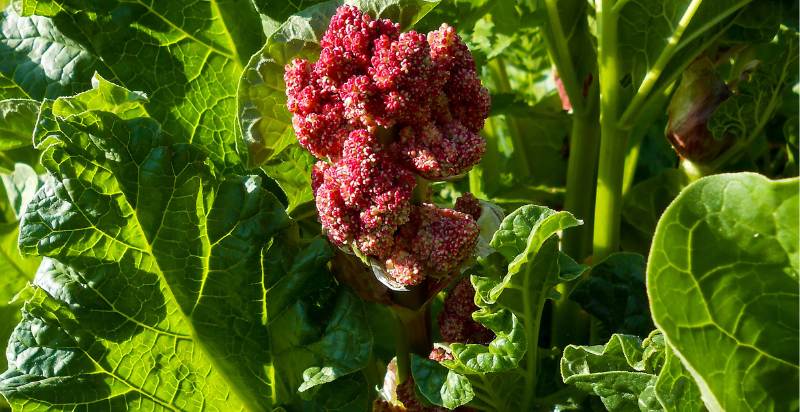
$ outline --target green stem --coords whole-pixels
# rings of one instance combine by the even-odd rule
[[[398,316],[397,324],[398,322],[398,329],[396,345],[397,383],[403,383],[411,376],[410,367],[410,350],[409,339],[405,330],[405,326]]]
[[[577,217],[584,220],[584,225],[564,232],[563,243],[564,252],[580,261],[587,257],[591,252],[592,242],[593,211],[595,188],[595,174],[599,141],[596,110],[591,110],[588,115],[573,114],[568,167],[566,197],[564,207]],[[561,347],[571,343],[578,344],[588,342],[589,317],[579,305],[569,299],[570,285],[560,284],[556,287],[561,296],[554,302],[551,327],[551,345]]]
[[[507,128],[512,141],[514,145],[514,150],[519,154],[516,158],[523,170],[530,170],[528,160],[528,156],[526,152],[521,129],[518,121],[513,115],[505,115]],[[497,57],[488,63],[491,77],[498,91],[502,93],[509,93],[513,92],[506,69],[504,60],[500,57]]]
[[[564,243],[563,250],[572,257],[580,261],[587,257],[591,252],[592,242],[593,212],[595,188],[596,169],[598,160],[598,149],[600,142],[596,111],[592,111],[586,115],[573,114],[567,174],[566,196],[564,208],[572,213],[584,222],[583,226],[564,232]]]
[[[562,83],[575,113],[583,112],[585,104],[582,91],[582,79],[579,79],[576,73],[568,41],[568,33],[564,32],[559,13],[557,0],[545,0],[548,27],[544,31],[544,36],[550,58],[555,65]]]
[[[618,127],[620,101],[618,41],[618,15],[612,11],[614,0],[597,0],[598,56],[600,84],[600,121],[601,137],[595,209],[593,248],[593,261],[598,262],[618,249],[621,214],[623,177],[628,131],[624,131]]]
[[[623,116],[622,123],[627,123],[638,114],[638,110],[644,105],[651,92],[655,86],[666,66],[676,52],[677,48],[686,29],[703,1],[701,0],[692,0],[681,17],[671,36],[667,39],[667,43],[652,66],[648,71]],[[619,14],[612,12],[609,20],[614,20],[613,24],[615,32],[614,36],[616,39],[616,21]],[[605,0],[602,2],[612,4],[613,2],[609,0]]]
[[[402,383],[411,376],[410,363],[410,354],[414,353],[427,358],[432,346],[429,318],[430,319],[429,305],[425,304],[425,291],[422,287],[406,292],[393,292],[392,300],[399,305],[390,307],[398,321],[398,333],[396,345],[396,350],[398,377],[398,383]]]

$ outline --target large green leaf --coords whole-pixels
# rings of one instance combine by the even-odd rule
[[[19,98],[30,98],[39,100],[46,97],[51,98],[74,93],[88,87],[97,59],[75,40],[68,37],[58,29],[50,18],[38,16],[23,17],[16,12],[13,6],[8,6],[0,15],[0,99]]]
[[[240,153],[236,114],[236,90],[239,78],[248,58],[263,42],[258,15],[250,2],[234,0],[187,2],[112,1],[86,3],[78,0],[24,0],[23,13],[51,16],[59,32],[85,46],[99,62],[94,69],[131,90],[141,90],[150,97],[146,110],[160,123],[169,141],[176,143],[191,143],[201,148],[218,168],[239,168],[246,153]]]
[[[40,181],[34,170],[30,166],[23,164],[16,164],[13,173],[0,175],[3,183],[1,188],[0,206],[4,220],[0,225],[0,273],[4,274],[0,278],[0,347],[4,354],[6,345],[15,326],[20,321],[20,304],[11,300],[33,278],[41,259],[37,257],[23,257],[20,253],[17,243],[19,222],[18,217],[25,209],[40,185]],[[4,398],[0,395],[0,411],[7,405]],[[0,361],[0,369],[5,370],[7,365],[4,357]]]
[[[358,369],[371,335],[359,318],[360,302],[347,292],[336,292],[326,266],[332,252],[321,238],[302,247],[293,241],[293,226],[280,201],[262,187],[259,176],[217,176],[210,160],[193,145],[168,143],[158,123],[145,115],[146,98],[97,78],[94,89],[73,97],[45,102],[34,140],[43,151],[42,164],[53,174],[23,212],[19,241],[22,252],[49,257],[23,296],[23,318],[12,335],[8,352],[9,369],[0,378],[0,391],[20,410],[95,408],[152,410],[175,409],[269,410],[280,403],[290,403],[304,369],[333,364],[337,377]],[[271,349],[278,342],[293,345],[306,356],[285,356],[292,363],[284,369]],[[347,335],[346,348],[329,344]],[[345,317],[350,323],[342,333],[337,326]]]
[[[660,332],[655,331],[643,341],[637,336],[614,334],[605,345],[589,346],[580,346],[570,345],[565,348],[561,362],[561,372],[565,383],[572,385],[586,392],[600,397],[606,409],[613,412],[620,411],[668,411],[673,412],[704,411],[697,386],[666,345]]]
[[[286,107],[285,85],[283,77],[285,65],[298,56],[315,62],[319,53],[319,41],[336,9],[342,2],[330,0],[325,2],[307,2],[316,4],[291,16],[269,37],[261,50],[252,56],[243,73],[239,84],[238,105],[240,126],[249,155],[249,166],[256,167],[262,166],[266,173],[277,181],[289,199],[290,209],[314,199],[310,189],[310,168],[313,159],[306,154],[302,154],[292,128],[291,116]],[[355,5],[373,16],[393,19],[402,23],[406,28],[416,22],[437,4],[439,0],[351,0],[343,3]]]
[[[798,179],[771,181],[756,174],[743,173],[711,176],[700,180],[687,187],[667,209],[657,227],[647,268],[647,282],[653,318],[669,344],[698,383],[705,403],[711,410],[791,410],[797,407],[799,327],[800,302],[798,295]]]
[[[586,269],[558,252],[558,233],[582,223],[567,212],[557,212],[545,207],[529,205],[520,208],[505,218],[491,240],[491,245],[497,252],[482,261],[480,275],[472,275],[471,280],[476,291],[475,302],[479,308],[471,317],[493,331],[497,337],[487,345],[455,343],[448,345],[454,359],[441,361],[441,365],[456,373],[443,379],[441,374],[428,371],[414,371],[415,380],[419,375],[427,377],[416,384],[427,394],[435,393],[432,387],[440,387],[441,399],[426,395],[430,401],[442,406],[469,401],[474,405],[493,410],[529,410],[533,407],[538,379],[538,343],[542,312],[546,299],[553,294],[553,288],[562,280],[560,267],[562,263],[573,278]],[[460,395],[444,397],[445,393]]]

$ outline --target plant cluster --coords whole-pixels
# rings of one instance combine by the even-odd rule
[[[421,283],[427,275],[448,275],[470,256],[477,241],[480,207],[474,198],[459,199],[463,209],[442,209],[430,203],[413,204],[412,196],[417,176],[427,179],[448,179],[463,173],[479,161],[485,149],[485,142],[479,133],[489,112],[489,95],[477,75],[471,53],[452,27],[445,25],[425,35],[414,31],[400,32],[399,25],[387,19],[373,19],[352,5],[338,8],[320,41],[320,58],[313,64],[304,59],[296,59],[286,66],[285,76],[287,105],[299,144],[319,159],[312,172],[312,186],[322,227],[334,245],[354,247],[362,254],[383,262],[391,279],[401,285],[412,286]]]
[[[0,337],[5,355],[0,362],[0,411],[124,410],[312,412],[373,411],[610,411],[614,412],[797,411],[800,385],[800,195],[797,1],[781,0],[335,0],[161,1],[0,0]]]

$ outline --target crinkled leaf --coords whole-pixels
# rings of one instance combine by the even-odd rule
[[[287,212],[295,218],[298,212],[303,212],[310,208],[316,213],[313,203],[314,197],[312,192],[310,171],[315,161],[312,155],[297,145],[291,145],[271,160],[264,163],[261,167],[266,173],[276,181],[288,199]]]
[[[39,110],[40,103],[29,99],[9,99],[0,101],[0,171],[12,173],[17,162],[28,163],[35,166],[38,162],[38,152],[32,147],[32,136]]]
[[[657,398],[666,412],[674,412],[705,411],[706,409],[702,401],[700,392],[694,380],[670,347],[666,344],[665,349],[665,362],[659,375],[656,381],[655,390]]]
[[[345,0],[343,3],[353,5],[375,17],[382,18],[386,18],[400,24],[402,30],[406,30],[410,28],[440,3],[441,0]]]
[[[55,403],[73,407],[123,409],[195,409],[202,408],[268,410],[289,398],[277,398],[295,390],[283,388],[276,377],[300,379],[300,371],[279,368],[271,351],[275,339],[309,344],[324,339],[324,323],[296,323],[294,328],[273,329],[275,322],[291,315],[296,307],[313,307],[335,317],[339,312],[331,307],[335,290],[327,294],[332,280],[325,267],[332,253],[321,239],[302,249],[290,242],[291,223],[281,203],[253,176],[218,177],[206,155],[191,145],[170,143],[158,123],[135,108],[145,103],[136,92],[123,94],[98,80],[94,89],[74,97],[46,102],[36,130],[43,164],[55,177],[38,191],[21,218],[20,246],[24,253],[50,257],[23,298],[23,320],[14,331],[8,352],[9,368],[0,378],[0,391],[14,404],[42,410]],[[308,368],[314,356],[294,366]],[[101,109],[84,111],[84,104]]]
[[[40,184],[39,179],[34,170],[25,164],[17,164],[14,173],[1,175],[4,184],[0,204],[5,219],[0,225],[0,286],[0,347],[4,354],[6,345],[15,326],[20,320],[20,304],[11,300],[33,278],[41,259],[37,257],[22,257],[17,244],[19,223],[16,219],[25,208]],[[0,368],[6,369],[6,361],[4,357],[0,361]],[[0,409],[6,404],[4,399],[0,395]]]
[[[453,343],[449,346],[453,360],[445,360],[440,363],[455,373],[466,376],[473,387],[481,386],[481,394],[476,390],[476,403],[484,403],[498,410],[529,410],[533,405],[537,376],[539,328],[545,300],[552,295],[552,290],[560,281],[560,262],[566,263],[566,273],[580,272],[584,269],[572,260],[562,257],[558,249],[558,232],[580,224],[569,212],[557,212],[544,207],[529,205],[516,210],[504,219],[491,242],[492,247],[499,252],[481,260],[481,275],[472,275],[471,280],[476,291],[475,302],[479,308],[471,317],[493,331],[497,337],[488,345]],[[493,376],[489,382],[480,377]],[[519,396],[505,396],[516,391]]]
[[[39,107],[39,103],[33,100],[27,99],[8,99],[6,100],[0,100],[0,151],[5,151],[15,149],[22,147],[28,147],[32,145],[32,136]]]
[[[51,18],[39,16],[20,16],[11,5],[0,14],[0,99],[17,98],[28,98],[37,100],[71,94],[88,88],[91,76],[98,59],[78,42],[68,36],[54,24]]]
[[[434,361],[417,356],[412,354],[411,361],[411,368],[413,377],[417,388],[427,401],[435,405],[444,407],[450,409],[454,409],[459,406],[466,404],[472,400],[474,396],[472,386],[467,378],[444,367]]]
[[[479,178],[482,183],[481,188],[493,202],[515,205],[524,205],[534,201],[552,205],[563,203],[567,161],[564,150],[568,136],[570,121],[569,117],[561,108],[557,95],[551,95],[531,106],[525,103],[514,105],[519,108],[507,108],[508,112],[493,116],[487,121],[482,133],[487,142],[486,152],[479,165],[472,169],[471,176]],[[492,108],[497,108],[498,102],[492,100]]]
[[[512,269],[517,269],[527,258],[535,255],[545,240],[560,231],[580,225],[581,221],[577,219],[568,212],[564,211],[558,212],[542,206],[529,205],[517,209],[504,219],[491,242],[491,246],[501,254],[510,262],[508,280],[513,274]],[[489,303],[493,299],[487,296]]]
[[[705,403],[711,410],[789,410],[796,406],[796,390],[798,386],[798,316],[800,309],[798,293],[798,179],[772,181],[752,173],[708,176],[688,186],[666,210],[657,227],[647,267],[647,285],[654,322],[663,332],[669,344],[698,383]]]
[[[263,42],[258,15],[249,1],[223,0],[212,2],[132,2],[115,0],[87,3],[75,0],[23,1],[24,14],[55,15],[53,21],[60,32],[86,46],[98,62],[93,69],[131,90],[141,90],[151,98],[145,106],[152,117],[160,123],[168,141],[175,143],[190,143],[201,148],[218,169],[241,169],[242,158],[248,156],[240,146],[236,116],[236,91],[239,78],[248,58]]]
[[[333,383],[320,386],[318,390],[314,393],[313,404],[307,403],[302,405],[303,410],[307,411],[322,412],[336,412],[369,411],[371,407],[370,403],[374,395],[374,391],[367,381],[363,374],[352,374],[338,379]]]
[[[284,21],[293,14],[320,3],[327,1],[328,0],[301,0],[297,1],[275,0],[252,0],[257,11],[261,14],[267,16],[271,19],[280,22]]]
[[[610,411],[658,411],[663,410],[656,396],[655,387],[658,373],[664,364],[665,346],[663,336],[656,331],[643,341],[637,336],[614,334],[606,345],[580,346],[570,345],[565,348],[561,362],[561,372],[565,383],[573,385],[586,392],[600,397],[605,407]]]
[[[740,140],[742,145],[750,145],[755,137],[759,135],[780,106],[783,95],[783,90],[796,84],[798,77],[797,71],[799,47],[798,33],[790,30],[782,30],[776,42],[759,47],[757,58],[759,62],[755,70],[749,75],[749,79],[740,83],[736,93],[730,98],[720,104],[709,120],[709,129],[716,139],[732,137]]]
[[[610,331],[643,337],[653,330],[653,325],[650,317],[645,285],[645,261],[643,256],[632,253],[615,253],[593,266],[589,275],[585,280],[578,284],[570,295],[570,299],[579,303],[587,312],[601,321],[606,331]]]
[[[772,40],[778,32],[782,23],[797,29],[794,16],[798,15],[798,6],[797,2],[781,0],[763,0],[750,2],[746,7],[743,12],[738,15],[730,29],[725,34],[725,40],[729,42],[740,42],[751,43],[768,42]]]

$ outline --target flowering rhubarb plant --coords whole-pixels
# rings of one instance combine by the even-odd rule
[[[142,1],[0,0],[0,340],[6,352],[0,363],[0,410],[361,411],[611,411],[798,410],[800,299],[798,140],[798,4],[782,0],[293,0]]]

